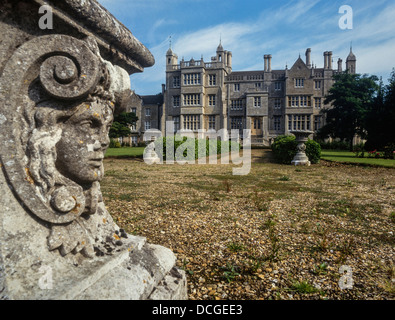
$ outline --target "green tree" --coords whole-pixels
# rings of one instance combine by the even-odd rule
[[[377,96],[374,103],[368,113],[366,122],[367,136],[366,148],[369,150],[383,150],[388,147],[395,149],[395,131],[393,127],[395,120],[395,69],[393,69],[388,85],[384,86],[381,80]]]
[[[110,130],[109,134],[110,138],[116,138],[129,136],[131,133],[131,129],[129,128],[137,123],[138,117],[133,113],[122,112],[114,117],[114,121],[110,129]]]
[[[365,121],[372,104],[375,100],[378,88],[378,78],[374,76],[361,75],[357,74],[342,73],[334,76],[335,83],[329,91],[325,100],[325,104],[331,104],[332,106],[322,111],[326,117],[326,125],[322,128],[318,134],[320,138],[328,138],[326,137],[339,138],[347,142],[352,150],[352,140],[356,134],[362,137],[366,137]]]

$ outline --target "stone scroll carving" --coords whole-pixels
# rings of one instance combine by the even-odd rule
[[[0,111],[0,136],[2,147],[1,162],[9,184],[21,204],[36,218],[37,222],[48,226],[49,231],[48,240],[48,250],[59,249],[60,254],[65,256],[71,253],[89,257],[109,252],[121,242],[117,227],[104,207],[100,187],[100,182],[104,175],[103,164],[104,154],[109,144],[108,132],[113,120],[113,114],[123,106],[123,98],[129,94],[130,83],[127,72],[100,57],[98,46],[93,38],[77,39],[67,35],[54,34],[37,37],[25,43],[15,50],[5,66],[0,82],[1,100],[5,103]]]

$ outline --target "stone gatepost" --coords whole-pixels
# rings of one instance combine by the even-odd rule
[[[73,0],[53,1],[31,0],[21,1],[3,0],[0,9],[1,48],[0,53],[0,299],[187,299],[185,272],[175,267],[176,257],[169,249],[148,243],[145,238],[130,235],[118,227],[105,207],[100,189],[100,182],[104,175],[103,158],[109,143],[108,133],[115,113],[123,110],[130,93],[130,75],[154,64],[154,57],[129,31],[95,0]]]

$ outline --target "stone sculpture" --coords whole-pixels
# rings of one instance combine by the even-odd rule
[[[155,150],[155,144],[156,143],[152,142],[148,144],[144,151],[144,156],[143,154],[144,161],[145,163],[150,165],[153,164],[160,163],[161,161],[156,151]]]
[[[116,225],[105,207],[100,189],[100,182],[104,176],[103,160],[109,141],[108,133],[115,113],[123,110],[130,92],[130,74],[153,64],[153,58],[147,49],[134,38],[132,34],[95,1],[69,0],[53,3],[54,24],[59,30],[39,30],[29,15],[27,25],[22,25],[17,17],[25,12],[39,12],[38,8],[47,2],[37,0],[15,3],[5,1],[2,5],[1,25],[2,43],[0,89],[0,155],[1,159],[0,188],[3,194],[0,211],[0,298],[21,299],[107,299],[186,298],[185,274],[174,268],[175,258],[169,249],[147,244],[144,238],[130,236]],[[38,269],[45,265],[54,273],[49,291],[39,286]],[[107,288],[118,284],[126,287],[115,295]],[[172,279],[173,287],[162,285],[167,277]]]
[[[307,142],[310,135],[311,135],[315,132],[312,131],[304,130],[295,130],[290,132],[294,135],[295,135],[297,144],[296,153],[291,163],[292,164],[296,166],[301,165],[309,166],[312,164],[311,163],[305,152],[306,151],[306,147],[305,142]]]

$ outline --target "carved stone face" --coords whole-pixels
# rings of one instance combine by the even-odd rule
[[[109,130],[113,120],[113,112],[122,110],[130,91],[130,83],[129,74],[122,68],[102,59],[97,43],[91,39],[80,40],[67,35],[45,35],[33,39],[25,43],[16,50],[4,68],[0,81],[1,92],[0,97],[0,132],[1,170],[5,170],[10,177],[10,183],[23,204],[39,219],[49,224],[51,231],[47,241],[49,250],[59,249],[62,255],[81,253],[90,257],[94,257],[94,246],[99,248],[108,235],[114,232],[115,225],[108,223],[111,219],[104,206],[99,183],[104,176],[103,159],[109,144]]]
[[[79,184],[89,184],[102,179],[104,174],[103,159],[110,142],[108,134],[113,120],[113,110],[108,106],[108,102],[101,103],[96,101],[89,103],[84,103],[78,106],[78,111],[72,116],[64,122],[60,123],[62,130],[62,135],[60,140],[56,146],[57,157],[56,162],[56,168],[65,176]]]

